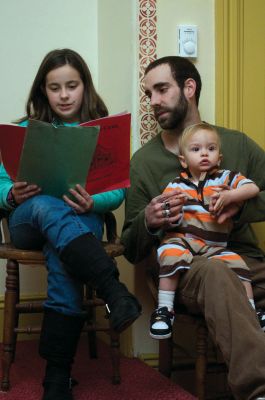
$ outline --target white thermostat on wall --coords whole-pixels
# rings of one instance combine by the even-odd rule
[[[187,57],[191,57],[192,58],[197,57],[197,26],[193,25],[179,25],[177,29],[178,29],[179,56]]]

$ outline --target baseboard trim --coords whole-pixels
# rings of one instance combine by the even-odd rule
[[[158,369],[158,354],[154,353],[142,353],[138,355],[138,358],[144,362],[146,364],[151,367]]]

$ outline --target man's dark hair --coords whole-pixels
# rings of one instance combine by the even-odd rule
[[[186,79],[192,78],[196,83],[195,99],[198,106],[201,89],[202,84],[200,75],[193,63],[186,58],[178,56],[168,56],[157,59],[149,64],[145,71],[145,75],[151,70],[162,64],[169,64],[171,71],[173,77],[176,81],[181,90],[183,90]]]

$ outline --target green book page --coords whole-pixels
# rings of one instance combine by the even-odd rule
[[[17,181],[25,181],[31,184],[36,184],[42,189],[42,193],[61,198],[63,194],[67,194],[69,189],[74,187],[78,183],[85,187],[86,179],[96,146],[100,128],[96,127],[65,126],[55,127],[50,124],[38,121],[30,120],[25,139],[18,172]]]

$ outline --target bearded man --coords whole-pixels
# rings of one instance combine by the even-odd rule
[[[125,221],[122,234],[122,241],[126,248],[125,256],[132,263],[136,263],[146,258],[159,244],[163,227],[177,223],[182,214],[182,201],[177,190],[169,195],[161,194],[168,183],[180,172],[181,166],[178,159],[179,149],[179,139],[185,127],[201,122],[198,106],[201,88],[201,78],[195,66],[187,59],[175,56],[157,59],[146,68],[144,81],[145,89],[156,119],[163,130],[133,155],[131,162],[131,186],[127,191]],[[191,269],[181,274],[176,298],[189,310],[203,315],[212,339],[219,348],[228,367],[228,382],[235,398],[250,400],[265,399],[265,337],[240,281],[234,272],[224,267],[222,261],[211,260],[195,255]],[[229,217],[233,217],[235,224],[229,239],[228,248],[242,256],[253,274],[252,283],[257,307],[265,309],[265,254],[259,247],[250,223],[265,220],[265,153],[256,143],[243,133],[216,126],[220,136],[223,157],[221,168],[237,171],[251,179],[258,185],[260,192],[257,197],[246,202],[240,208],[236,205],[231,205],[223,210],[219,217],[220,224]],[[165,215],[164,208],[166,202],[170,212]]]

